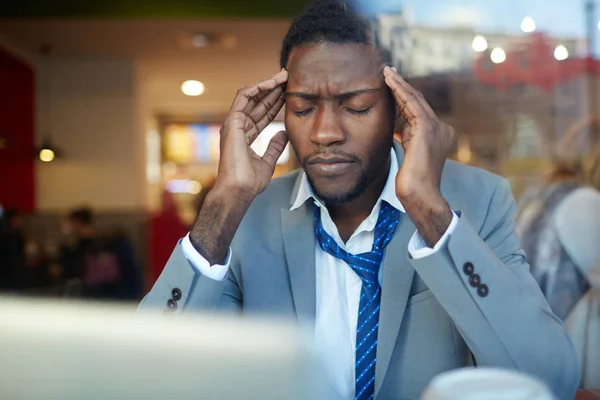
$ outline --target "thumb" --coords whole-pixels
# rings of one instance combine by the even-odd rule
[[[288,137],[286,131],[280,131],[272,137],[266,151],[262,157],[263,162],[264,161],[274,170],[277,161],[281,155],[285,148],[288,142]]]

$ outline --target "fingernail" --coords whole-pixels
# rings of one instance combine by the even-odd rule
[[[392,70],[396,73],[397,73],[397,71],[396,67],[391,67]]]

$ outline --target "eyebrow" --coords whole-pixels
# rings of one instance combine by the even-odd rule
[[[332,97],[339,100],[344,100],[352,98],[362,94],[378,92],[382,89],[380,88],[366,88],[342,93],[334,95]],[[297,92],[286,92],[285,95],[287,97],[297,97],[309,101],[318,100],[323,97],[318,94],[311,93]]]

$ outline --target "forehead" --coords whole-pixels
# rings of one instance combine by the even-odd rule
[[[287,69],[289,73],[287,89],[292,91],[301,90],[305,92],[321,91],[325,88],[332,93],[340,91],[360,89],[367,85],[377,85],[383,78],[382,71],[384,66],[378,52],[374,46],[361,44],[334,44],[325,42],[325,43],[312,44],[295,47],[290,54]]]

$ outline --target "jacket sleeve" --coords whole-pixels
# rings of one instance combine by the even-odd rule
[[[182,246],[178,244],[175,248],[163,271],[151,290],[144,298],[139,306],[139,310],[168,310],[173,312],[192,311],[196,310],[206,312],[213,310],[226,311],[241,311],[242,305],[242,294],[235,277],[230,268],[224,280],[214,280],[202,274],[198,269],[193,267],[185,256]],[[231,259],[231,263],[236,262]]]

